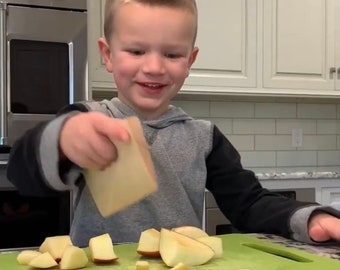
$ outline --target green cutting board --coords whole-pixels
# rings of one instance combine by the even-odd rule
[[[258,239],[252,236],[241,234],[229,234],[219,236],[223,241],[223,246],[224,252],[222,258],[213,259],[204,265],[189,268],[191,269],[218,270],[272,270],[340,270],[340,261],[315,255],[304,251],[293,248],[288,248],[282,245],[271,243],[265,240]],[[97,269],[124,270],[135,270],[135,264],[137,260],[147,260],[150,264],[150,270],[170,269],[159,259],[152,259],[143,257],[136,253],[137,244],[114,245],[115,253],[120,257],[116,263],[108,265],[95,265],[91,263],[84,269],[89,270]],[[19,265],[16,260],[17,252],[5,253],[0,254],[0,270],[32,270],[27,266]]]

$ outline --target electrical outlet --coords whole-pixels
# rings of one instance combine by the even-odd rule
[[[292,129],[292,147],[302,147],[303,135],[302,129],[298,128],[296,129]]]

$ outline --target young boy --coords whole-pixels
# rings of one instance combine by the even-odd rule
[[[118,90],[118,97],[108,101],[73,104],[61,111],[56,118],[29,131],[12,148],[8,170],[8,178],[23,194],[48,195],[56,192],[72,189],[75,195],[74,216],[70,234],[75,245],[87,246],[89,238],[108,232],[115,243],[124,242],[137,242],[142,231],[149,228],[174,227],[184,225],[202,226],[204,192],[206,188],[212,192],[221,210],[234,225],[242,231],[274,233],[302,241],[323,241],[340,238],[340,226],[339,213],[333,209],[309,203],[298,202],[269,192],[261,187],[253,172],[243,169],[239,154],[216,126],[207,121],[193,119],[180,109],[170,105],[170,101],[180,90],[198,53],[195,43],[197,28],[197,12],[194,0],[107,0],[105,14],[105,38],[99,39],[99,48],[105,61],[107,70],[112,74]],[[81,169],[104,169],[118,157],[114,143],[118,141],[129,143],[129,134],[121,124],[121,119],[134,115],[142,121],[144,134],[149,145],[158,180],[159,190],[141,201],[110,217],[104,218],[100,215],[84,182]]]

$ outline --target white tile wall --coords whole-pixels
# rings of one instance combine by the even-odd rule
[[[193,117],[208,119],[217,125],[240,153],[243,166],[258,172],[325,171],[340,171],[340,105],[335,103],[314,103],[292,102],[283,103],[279,102],[254,102],[244,101],[226,102],[222,101],[182,100],[178,99],[172,103],[182,108]],[[292,147],[292,129],[301,129],[303,134],[302,147]]]

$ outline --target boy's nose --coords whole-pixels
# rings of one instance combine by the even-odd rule
[[[163,60],[161,56],[156,54],[147,54],[149,55],[145,55],[145,59],[143,67],[143,71],[146,73],[159,74],[163,74],[165,70]]]

